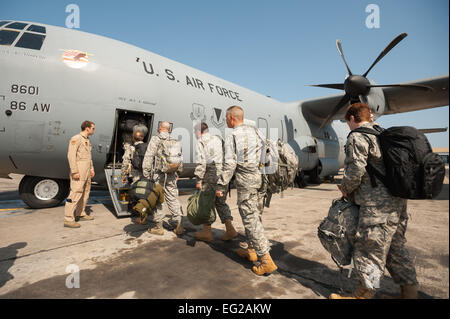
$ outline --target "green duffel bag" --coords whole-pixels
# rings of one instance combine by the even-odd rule
[[[146,198],[142,198],[138,200],[133,209],[140,214],[141,221],[145,221],[148,215],[149,214],[156,209],[158,204],[164,203],[164,191],[163,187],[159,184],[152,184],[154,187],[150,189],[149,194]]]
[[[191,196],[188,200],[187,212],[187,216],[189,220],[193,225],[208,224],[212,224],[216,220],[215,203],[215,191],[211,189],[204,191],[198,191]]]

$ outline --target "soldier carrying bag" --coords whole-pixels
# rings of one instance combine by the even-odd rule
[[[260,166],[263,173],[263,183],[266,189],[266,196],[264,202],[265,207],[269,207],[272,195],[273,194],[282,192],[290,186],[294,186],[294,181],[298,171],[299,159],[295,152],[290,145],[285,143],[280,138],[276,142],[269,139],[265,139],[261,136],[259,131],[255,128],[257,134],[262,141],[264,146],[261,156],[261,162]]]
[[[164,201],[164,191],[162,186],[154,183],[144,178],[132,184],[129,194],[130,194],[130,201],[133,207],[133,210],[137,212],[141,215],[141,220],[145,220],[148,214],[155,209],[158,204],[162,204]]]
[[[332,259],[340,269],[351,263],[355,238],[359,217],[359,206],[342,197],[342,198],[333,200],[327,216],[320,224],[318,228],[318,236],[320,241],[323,246],[331,255]]]
[[[161,153],[157,152],[160,154],[160,168],[161,172],[166,173],[173,173],[180,170],[182,167],[182,151],[180,143],[176,139],[169,138],[168,140],[164,140],[160,143]]]
[[[289,145],[278,139],[275,146],[269,141],[265,144],[269,147],[267,147],[267,152],[273,152],[273,148],[277,146],[277,152],[278,156],[277,161],[277,167],[271,175],[270,173],[266,174],[267,182],[267,191],[272,194],[281,192],[293,185],[298,169],[298,164],[299,160],[293,149]],[[270,166],[270,162],[265,164]]]
[[[421,132],[413,127],[406,126],[398,127],[391,127],[386,130],[374,124],[373,129],[366,127],[361,127],[354,130],[349,133],[357,132],[375,135],[378,137],[386,171],[384,175],[368,163],[366,168],[371,180],[372,188],[377,186],[375,175],[387,187],[391,195],[407,199],[430,199],[436,197],[440,192],[442,188],[445,175],[445,164],[438,154],[432,152],[432,149],[425,135]]]
[[[138,171],[142,171],[142,165],[145,155],[147,148],[147,143],[142,143],[135,145],[135,151],[132,158],[131,163],[134,169]]]

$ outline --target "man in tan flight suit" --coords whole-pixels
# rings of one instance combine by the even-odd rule
[[[89,136],[93,135],[95,130],[95,124],[90,121],[84,121],[81,125],[81,133],[74,136],[70,139],[67,158],[68,158],[70,169],[70,194],[66,200],[65,211],[65,216],[64,227],[75,228],[79,228],[80,224],[76,221],[83,221],[92,220],[95,218],[86,214],[85,209],[88,200],[91,187],[91,180],[95,174],[93,166],[91,152],[92,146],[89,140]]]

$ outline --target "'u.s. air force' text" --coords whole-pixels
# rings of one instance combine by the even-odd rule
[[[219,95],[223,97],[227,98],[241,102],[243,101],[240,96],[239,93],[215,84],[213,83],[205,83],[200,79],[188,75],[184,75],[184,83],[188,86],[206,91],[210,90],[210,93]],[[142,61],[143,69],[146,74],[159,76],[159,74],[156,70],[152,63]],[[172,70],[166,68],[164,71],[168,80],[173,81],[177,83],[181,83]],[[137,56],[136,61],[138,64],[141,60]]]

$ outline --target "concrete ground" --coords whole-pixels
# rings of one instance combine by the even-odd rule
[[[242,259],[234,253],[245,234],[236,204],[236,193],[234,189],[228,201],[239,237],[229,243],[219,240],[225,229],[218,219],[213,225],[214,240],[210,243],[195,241],[193,234],[201,226],[194,226],[184,219],[185,233],[178,237],[168,230],[162,237],[149,234],[146,226],[135,224],[132,218],[115,218],[107,189],[93,189],[88,207],[95,220],[83,222],[80,229],[63,228],[64,206],[37,210],[27,208],[18,195],[17,190],[21,175],[12,175],[12,180],[0,178],[0,298],[221,298],[225,299],[288,298],[327,298],[331,292],[352,291],[356,284],[354,277],[347,279],[347,269],[342,274],[319,242],[316,228],[327,214],[332,199],[340,197],[336,185],[340,181],[309,186],[303,189],[290,189],[272,199],[271,206],[264,211],[263,220],[266,234],[272,245],[271,255],[280,269],[268,277],[258,277],[251,272],[252,263]],[[442,192],[436,200],[409,201],[408,210],[410,217],[407,233],[407,246],[415,264],[419,282],[421,298],[449,298],[449,187],[447,178]],[[399,290],[387,273],[381,283],[380,293],[396,294]],[[193,182],[185,181],[179,198],[185,211],[189,195],[192,191]],[[76,278],[78,268],[79,288],[69,288]]]

